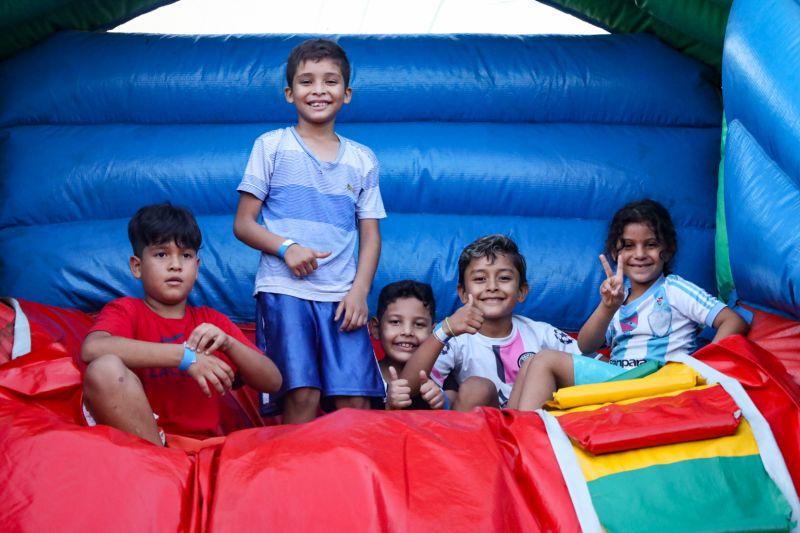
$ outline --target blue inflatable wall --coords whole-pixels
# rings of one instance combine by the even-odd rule
[[[381,225],[385,245],[370,302],[385,283],[405,277],[432,283],[443,314],[456,306],[457,256],[475,238],[495,231],[516,238],[529,263],[530,296],[519,312],[576,331],[595,306],[602,270],[598,261],[609,218],[624,202],[648,196],[663,202],[673,213],[680,239],[676,271],[714,293],[713,247],[721,107],[718,91],[707,68],[642,34],[585,37],[395,36],[341,37],[353,65],[353,102],[339,115],[338,132],[373,148],[382,164],[381,188],[389,216]],[[204,232],[203,265],[192,303],[212,305],[239,321],[253,321],[252,285],[258,255],[232,237],[232,220],[238,197],[235,191],[254,140],[263,131],[293,123],[295,110],[283,100],[285,59],[302,37],[270,36],[189,37],[107,34],[65,33],[0,64],[0,294],[93,311],[112,298],[141,291],[128,271],[127,219],[142,205],[167,200],[193,208]]]
[[[781,0],[771,3],[768,11],[756,0],[736,0],[731,11],[725,45],[723,77],[726,113],[729,128],[726,146],[724,187],[726,216],[732,274],[739,296],[748,303],[782,312],[800,320],[800,68],[800,4],[793,0]]]

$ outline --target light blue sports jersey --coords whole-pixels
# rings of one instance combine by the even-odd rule
[[[356,248],[359,219],[380,219],[386,216],[378,184],[379,168],[377,159],[369,148],[340,136],[340,148],[335,162],[320,161],[308,148],[294,129],[290,127],[265,133],[256,140],[238,191],[252,194],[264,202],[261,211],[263,223],[267,230],[313,249],[332,252],[329,257],[318,260],[319,268],[308,276],[301,278],[294,276],[281,258],[262,252],[256,276],[255,291],[283,294],[314,301],[340,301],[350,289],[356,273]]]
[[[715,318],[725,305],[698,286],[676,275],[670,275],[666,277],[661,276],[642,296],[618,308],[606,332],[606,342],[611,348],[611,363],[627,368],[635,367],[647,360],[664,361],[666,356],[692,353],[697,347],[696,341],[698,330],[702,325],[711,326]],[[626,297],[630,289],[626,285]]]

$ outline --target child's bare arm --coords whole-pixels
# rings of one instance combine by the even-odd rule
[[[257,250],[277,256],[281,245],[288,239],[269,231],[258,222],[263,201],[249,193],[241,192],[234,223],[234,234],[240,241]],[[302,277],[309,275],[316,270],[318,266],[317,259],[328,257],[331,252],[315,250],[304,246],[300,243],[296,243],[285,249],[283,258],[287,266],[295,276]]]
[[[605,334],[614,313],[609,311],[601,302],[581,328],[578,335],[578,347],[582,353],[587,354],[595,352],[603,346],[605,342]]]
[[[623,262],[622,254],[619,254],[616,273],[613,272],[604,255],[600,255],[600,260],[607,277],[600,286],[601,301],[590,317],[579,331],[578,340],[578,346],[582,353],[592,353],[602,347],[605,341],[605,334],[609,324],[617,310],[622,305],[624,298]]]
[[[196,327],[187,340],[187,345],[198,351],[198,358],[201,353],[210,354],[218,350],[226,354],[238,369],[239,373],[244,381],[249,385],[260,391],[267,392],[275,392],[280,388],[282,381],[280,372],[271,360],[259,352],[244,344],[234,337],[227,334],[215,324],[203,323]],[[190,365],[190,370],[195,365]]]
[[[184,349],[182,344],[166,344],[136,340],[112,335],[104,331],[95,331],[88,334],[82,345],[81,352],[82,362],[89,363],[104,355],[113,354],[120,358],[128,368],[161,367],[178,367],[183,357]]]
[[[737,334],[746,335],[749,330],[749,325],[736,312],[726,306],[718,313],[713,323],[713,327],[718,331],[711,342],[716,342],[729,336]]]
[[[89,363],[104,355],[113,355],[120,358],[127,367],[132,369],[149,367],[176,368],[181,364],[184,356],[184,345],[148,342],[115,336],[103,331],[94,331],[87,336],[82,346],[81,357],[84,362]],[[214,387],[221,394],[230,389],[234,378],[234,373],[230,366],[219,358],[202,353],[197,353],[196,362],[188,367],[187,373],[196,380],[205,394],[211,396],[210,387]]]
[[[443,344],[437,339],[435,335],[431,335],[420,345],[405,365],[401,375],[402,378],[407,379],[411,390],[411,394],[419,394],[420,386],[420,370],[429,375],[437,359],[443,348]],[[451,316],[445,319],[445,334],[454,337],[465,333],[473,334],[478,332],[483,323],[483,313],[474,305],[473,296],[469,295],[468,302]]]
[[[381,240],[378,219],[360,219],[359,224],[359,251],[357,269],[353,284],[349,292],[340,303],[335,312],[334,320],[338,320],[343,316],[341,328],[344,331],[351,331],[362,327],[368,321],[368,309],[366,301],[377,267],[381,248]]]

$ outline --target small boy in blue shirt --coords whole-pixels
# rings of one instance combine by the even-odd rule
[[[334,407],[370,408],[370,397],[383,397],[383,386],[367,330],[368,310],[366,300],[380,256],[379,219],[386,217],[378,185],[379,165],[371,149],[334,133],[335,115],[351,100],[350,66],[344,50],[331,40],[316,39],[305,41],[292,50],[287,63],[285,99],[297,108],[297,125],[265,133],[256,140],[241,183],[234,229],[237,239],[262,252],[255,282],[257,342],[277,364],[285,380],[279,395],[285,423],[301,423],[316,417],[321,397],[332,398]],[[355,256],[358,241],[358,262]]]

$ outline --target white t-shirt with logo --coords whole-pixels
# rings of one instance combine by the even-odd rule
[[[256,140],[238,190],[250,194],[263,201],[261,212],[264,227],[272,233],[295,240],[300,245],[321,251],[331,251],[330,256],[318,260],[319,267],[310,275],[299,278],[293,275],[282,259],[272,254],[262,253],[256,276],[254,293],[263,292],[282,294],[313,301],[338,302],[349,292],[355,277],[358,230],[358,221],[364,219],[380,219],[386,217],[379,186],[379,165],[374,153],[367,147],[339,135],[340,147],[335,162],[321,161],[308,147],[293,127],[266,132]]]
[[[608,327],[606,334],[606,344],[611,347],[611,363],[626,368],[632,368],[648,360],[664,362],[665,357],[677,354],[691,354],[697,347],[696,339],[699,330],[703,325],[710,326],[725,305],[698,286],[676,275],[658,278],[642,295],[618,309]]]
[[[510,396],[512,388],[522,363],[540,351],[546,349],[552,349],[574,354],[580,354],[576,341],[562,331],[546,323],[535,321],[515,314],[512,318],[512,332],[504,338],[493,338],[478,334],[463,334],[449,340],[439,356],[431,373],[432,377],[441,385],[452,374],[456,382],[460,384],[470,377],[476,376],[490,379],[497,388],[500,407],[505,406]]]

